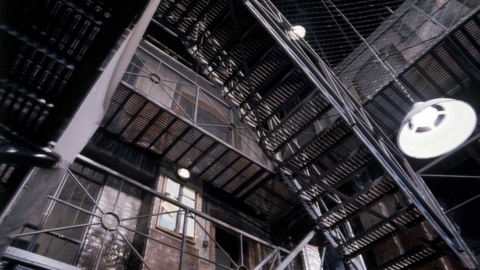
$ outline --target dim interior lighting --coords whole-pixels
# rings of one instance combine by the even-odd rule
[[[178,174],[181,178],[186,179],[190,178],[190,174],[189,170],[188,170],[184,168],[179,168],[177,171]]]
[[[437,157],[447,153],[455,149],[467,140],[473,132],[476,126],[477,118],[475,111],[472,106],[465,102],[451,99],[441,98],[424,102],[416,103],[401,123],[400,130],[397,139],[398,146],[403,153],[411,157],[422,159]]]
[[[297,25],[298,26],[294,26],[291,31],[292,32],[295,39],[302,38],[304,38],[306,31],[304,27],[303,26]]]

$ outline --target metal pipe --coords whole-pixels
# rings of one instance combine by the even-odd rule
[[[32,235],[38,234],[51,232],[55,231],[59,231],[69,229],[79,228],[82,227],[98,225],[101,225],[100,221],[96,223],[91,223],[81,224],[63,227],[57,228],[49,229],[27,233],[19,234],[14,236],[15,238]]]
[[[84,209],[69,203],[51,196],[52,195],[48,195],[47,198],[73,208],[77,210],[96,217],[99,218],[101,218],[101,216],[97,215],[94,213],[88,211]]]

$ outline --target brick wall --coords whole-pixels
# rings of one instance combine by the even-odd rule
[[[180,251],[147,238],[146,243],[146,247],[144,251],[145,256],[145,260],[150,266],[154,265],[156,269],[178,269],[179,267]],[[158,229],[156,225],[158,221],[158,217],[149,217],[148,233],[152,238],[178,248],[181,246],[181,239]],[[187,247],[186,251],[206,259],[215,261],[211,256],[210,250],[211,246],[205,248],[202,246],[203,240],[208,238],[200,226],[196,225],[195,244],[187,242]],[[184,259],[184,269],[194,269],[211,270],[215,269],[214,265],[209,263],[206,261],[202,261],[197,258],[186,253]],[[161,193],[164,183],[166,174],[170,174],[166,170],[162,170],[161,175],[154,184],[153,187]],[[160,199],[154,197],[150,213],[153,214],[158,213],[160,208]],[[210,224],[199,217],[198,221],[210,234]],[[200,195],[197,204],[197,210],[202,210],[202,200]],[[192,186],[197,192],[202,190],[197,187]],[[143,269],[147,269],[144,265]]]

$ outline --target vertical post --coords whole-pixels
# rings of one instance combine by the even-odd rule
[[[243,236],[244,235],[240,234],[240,247],[241,263],[240,261],[241,265],[244,265],[244,261],[243,248]]]
[[[193,124],[195,124],[196,126],[197,118],[198,108],[199,96],[201,89],[200,91],[198,84],[196,87],[196,94],[194,108]]]
[[[182,270],[183,268],[184,257],[185,253],[186,245],[187,232],[188,224],[188,217],[190,213],[190,211],[187,207],[185,210],[184,219],[183,230],[183,234],[182,238],[180,255],[179,266],[179,270]]]

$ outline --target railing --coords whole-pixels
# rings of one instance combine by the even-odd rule
[[[253,235],[232,226],[207,214],[183,204],[168,196],[82,156],[78,156],[77,160],[59,184],[54,194],[48,196],[46,211],[39,210],[29,222],[39,225],[28,224],[16,235],[12,245],[39,254],[44,251],[42,255],[74,265],[91,269],[98,269],[112,261],[131,265],[133,261],[137,260],[148,269],[156,269],[147,259],[150,245],[139,245],[139,237],[172,249],[171,256],[179,255],[178,269],[186,269],[186,257],[190,256],[225,269],[268,269],[281,264],[281,257],[290,254],[289,250],[271,244]],[[228,258],[230,266],[209,259],[210,255],[202,256],[193,252],[187,242],[187,233],[181,234],[181,243],[163,239],[149,227],[147,231],[139,228],[140,220],[155,218],[167,214],[179,214],[183,220],[183,232],[187,232],[189,222],[194,221],[198,229]],[[239,260],[234,260],[219,244],[208,228],[208,223],[227,231],[239,239]],[[144,214],[138,207],[125,205],[127,193],[136,194],[142,198],[142,208],[144,203],[154,208],[155,200],[175,206],[174,211],[155,212],[151,209]],[[244,260],[244,239],[259,245],[269,254],[253,267]],[[40,245],[35,241],[42,238],[51,237],[48,245]],[[77,249],[67,250],[71,243],[78,245]],[[74,254],[76,258],[66,258],[60,254]],[[76,218],[69,224],[64,222],[66,216],[68,221],[72,216]],[[137,209],[137,211],[125,211],[128,207]],[[86,164],[81,170],[78,164]],[[154,199],[149,200],[147,195]],[[42,221],[35,222],[36,218]]]
[[[164,108],[173,112],[184,120],[194,125],[204,133],[211,135],[261,163],[266,164],[267,159],[255,139],[249,133],[215,89],[201,77],[194,76],[192,72],[185,70],[177,63],[172,64],[170,59],[157,50],[147,42],[142,42],[132,59],[122,79],[122,84],[132,88],[155,101]]]

